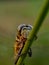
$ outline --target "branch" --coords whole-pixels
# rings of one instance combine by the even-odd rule
[[[47,14],[49,6],[48,7],[49,3],[48,1],[49,1],[49,0],[45,0],[47,1],[44,3],[44,5],[40,11],[40,12],[36,21],[35,20],[35,24],[32,31],[31,32],[27,41],[26,42],[21,54],[27,53],[24,55],[20,56],[20,57],[16,65],[22,65],[22,63],[26,56],[29,49],[32,44],[34,37],[37,33],[39,29],[43,22],[43,21],[45,18]]]

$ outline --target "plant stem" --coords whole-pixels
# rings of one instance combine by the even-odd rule
[[[43,6],[42,9],[41,9],[39,14],[36,20],[35,19],[35,24],[32,31],[31,32],[27,41],[26,42],[24,47],[22,51],[22,54],[26,53],[26,54],[21,56],[18,61],[16,65],[22,65],[23,61],[25,58],[29,49],[32,44],[32,42],[35,40],[33,40],[35,35],[36,35],[39,29],[42,24],[43,23],[48,11],[49,7],[48,4],[49,6],[49,0],[46,0],[46,1]]]

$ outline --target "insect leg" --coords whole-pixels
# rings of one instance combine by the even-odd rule
[[[32,52],[31,47],[28,52],[29,57],[33,56],[32,55]]]

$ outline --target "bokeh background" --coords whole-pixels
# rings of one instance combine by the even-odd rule
[[[23,0],[18,1],[20,0],[14,1],[10,0],[12,1],[4,0],[2,1],[0,1],[0,65],[4,65],[2,64],[7,65],[14,65],[14,58],[13,60],[14,54],[14,49],[13,48],[14,44],[17,31],[17,26],[24,23],[27,24],[35,25],[34,24],[34,22],[38,16],[39,13],[41,8],[43,5],[45,1],[46,0],[25,0],[21,1]],[[25,60],[24,59],[25,65],[49,65],[49,11],[45,19],[43,24],[40,29],[37,35],[38,37],[39,38],[35,41],[34,42],[31,47],[32,49],[32,53],[33,53],[31,58],[30,58],[27,56]]]

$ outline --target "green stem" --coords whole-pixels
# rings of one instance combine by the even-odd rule
[[[40,27],[43,22],[43,21],[45,18],[48,11],[49,5],[48,7],[49,3],[49,0],[45,0],[47,1],[44,3],[44,5],[41,10],[36,21],[35,20],[35,24],[33,28],[33,29],[30,34],[28,40],[27,40],[25,45],[22,51],[22,54],[26,53],[26,54],[21,56],[18,61],[16,65],[22,65],[23,61],[27,54],[27,52],[32,44],[34,37],[35,33],[36,35]]]

